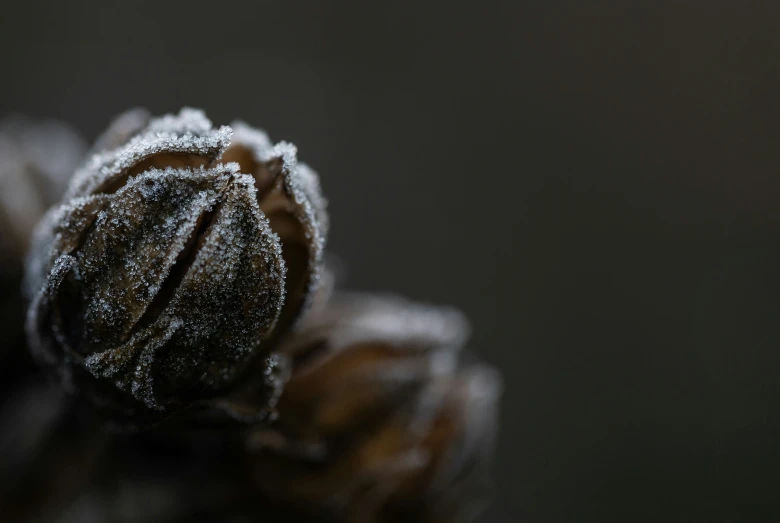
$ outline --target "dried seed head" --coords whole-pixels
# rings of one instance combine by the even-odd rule
[[[270,341],[299,315],[316,284],[323,240],[311,199],[301,188],[293,146],[271,146],[261,159],[280,168],[264,178],[233,161],[229,126],[214,130],[202,112],[186,108],[178,115],[152,119],[137,109],[117,119],[97,143],[116,148],[96,152],[74,176],[62,205],[51,210],[39,227],[27,266],[26,290],[33,300],[28,315],[28,336],[38,360],[56,367],[67,385],[86,391],[96,401],[116,401],[132,415],[173,412],[224,391],[234,384],[250,361],[270,355]],[[298,262],[299,251],[305,253],[302,276],[286,267]],[[282,202],[269,207],[265,202],[277,189]],[[286,300],[285,287],[296,290]]]
[[[299,334],[280,348],[292,360],[292,372],[278,405],[278,420],[270,427],[256,430],[248,440],[257,484],[263,494],[315,512],[324,511],[340,521],[452,521],[457,517],[468,519],[486,484],[489,458],[493,445],[500,380],[496,372],[480,364],[458,369],[457,350],[468,332],[462,316],[455,311],[412,304],[399,299],[341,295],[322,314],[306,323]]]

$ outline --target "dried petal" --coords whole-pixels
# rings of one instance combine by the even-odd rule
[[[272,229],[279,235],[282,245],[282,252],[288,271],[286,281],[287,298],[280,319],[280,333],[293,325],[308,306],[319,281],[327,224],[326,203],[322,195],[316,173],[307,167],[298,165],[295,146],[284,142],[273,146],[265,133],[251,128],[242,122],[233,122],[234,134],[232,145],[222,155],[222,161],[239,163],[242,172],[251,174],[255,180],[258,201],[261,209],[268,218]]]

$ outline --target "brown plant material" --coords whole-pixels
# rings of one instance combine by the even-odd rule
[[[283,142],[273,145],[265,134],[241,122],[215,129],[202,112],[190,109],[158,118],[139,108],[120,115],[97,140],[84,164],[77,168],[61,201],[47,212],[35,231],[25,271],[24,289],[28,300],[27,337],[33,357],[85,403],[35,381],[8,384],[8,400],[0,405],[0,514],[10,521],[98,522],[269,521],[377,523],[471,521],[489,492],[488,466],[494,444],[500,377],[490,366],[463,362],[461,351],[469,335],[466,319],[454,309],[416,304],[400,298],[336,292],[334,271],[322,267],[328,216],[316,173],[296,160],[296,147]],[[0,196],[0,242],[6,241],[17,267],[30,238],[31,226],[59,191],[55,189],[28,208]],[[14,161],[10,187],[19,191],[37,176],[18,174],[36,164]],[[107,435],[97,421],[107,419],[120,427],[152,429],[140,433]],[[62,159],[56,166],[72,171]]]
[[[249,438],[250,462],[259,491],[269,498],[285,500],[291,509],[312,514],[321,513],[338,521],[369,522],[470,520],[486,491],[487,467],[494,440],[499,379],[495,371],[483,365],[457,366],[457,351],[468,333],[463,318],[455,311],[412,304],[396,298],[340,295],[321,313],[306,323],[295,337],[283,345],[282,351],[292,362],[292,375],[278,404],[279,419],[270,427],[256,429]]]
[[[37,361],[56,370],[67,389],[81,392],[103,410],[140,424],[156,421],[182,409],[215,406],[241,420],[261,421],[270,415],[284,375],[271,351],[274,342],[301,316],[318,281],[324,240],[324,205],[315,173],[297,164],[295,147],[285,143],[272,146],[265,135],[240,123],[231,144],[231,127],[214,128],[202,112],[185,108],[179,115],[152,119],[138,109],[119,118],[97,142],[110,148],[95,153],[74,175],[62,204],[52,209],[38,228],[26,274],[26,289],[32,301],[28,315],[28,337]],[[253,389],[252,404],[231,400],[230,393],[250,366],[263,369],[265,380]]]

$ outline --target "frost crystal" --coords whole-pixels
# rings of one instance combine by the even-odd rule
[[[25,289],[33,301],[28,314],[28,335],[38,360],[57,367],[65,382],[112,408],[155,418],[203,402],[235,386],[251,366],[279,367],[270,355],[273,345],[304,311],[318,282],[324,244],[325,207],[316,173],[298,166],[295,147],[285,143],[273,147],[266,134],[239,123],[231,146],[231,127],[214,129],[202,111],[184,108],[179,114],[152,119],[142,110],[133,110],[117,118],[96,143],[95,152],[75,174],[62,205],[50,211],[38,226],[28,262]],[[284,380],[284,373],[269,372],[266,384],[253,392],[265,395],[265,403],[254,398],[256,416],[267,416]],[[223,399],[214,403],[227,411],[238,404]],[[252,412],[235,416],[252,418]]]

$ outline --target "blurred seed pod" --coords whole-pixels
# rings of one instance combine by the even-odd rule
[[[64,124],[54,120],[38,120],[18,116],[0,120],[0,329],[4,333],[0,342],[0,389],[4,388],[12,376],[27,367],[29,358],[24,347],[24,308],[22,303],[21,288],[23,261],[33,229],[49,206],[60,198],[76,166],[83,158],[86,151],[86,144],[76,132]]]
[[[24,258],[34,227],[49,207],[61,197],[76,167],[84,158],[87,149],[84,140],[72,129],[63,123],[53,120],[38,120],[22,117],[10,117],[0,122],[0,240],[2,244],[1,256],[10,257],[18,263]]]
[[[291,509],[312,514],[322,514],[339,521],[367,522],[471,520],[488,490],[488,467],[494,443],[500,380],[495,370],[481,364],[458,368],[457,353],[469,332],[462,316],[455,310],[418,305],[396,298],[341,294],[333,298],[331,305],[309,321],[279,350],[291,360],[292,374],[278,403],[278,419],[271,427],[255,429],[249,438],[250,465],[258,490],[266,497],[284,501]]]
[[[31,299],[26,331],[36,360],[56,370],[67,389],[80,392],[102,409],[142,425],[194,406],[212,405],[211,398],[228,393],[251,363],[267,370],[268,378],[261,392],[268,397],[235,415],[243,420],[260,421],[268,417],[281,382],[271,350],[274,341],[300,317],[317,285],[324,241],[324,206],[315,174],[298,169],[295,146],[283,143],[272,147],[263,133],[239,124],[233,144],[229,127],[214,128],[202,112],[186,108],[178,114],[151,119],[139,109],[117,118],[97,142],[110,148],[96,152],[74,175],[62,204],[52,209],[38,227],[27,265],[25,288]],[[230,402],[219,402],[229,412]]]

